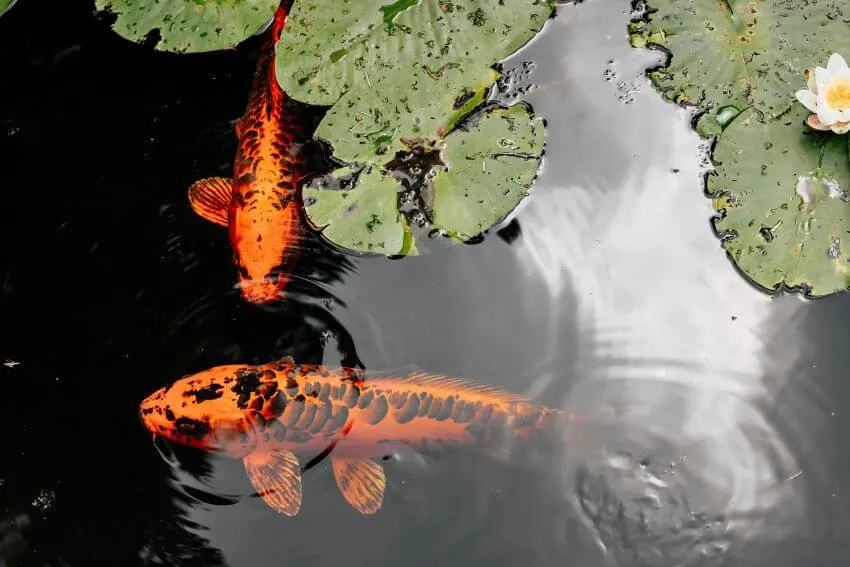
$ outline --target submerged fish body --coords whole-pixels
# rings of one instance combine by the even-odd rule
[[[289,98],[279,85],[275,75],[274,50],[287,18],[287,0],[283,0],[274,17],[261,51],[246,112],[234,127],[238,142],[233,179],[215,177],[198,181],[189,189],[189,201],[194,211],[202,217],[228,229],[243,298],[253,303],[269,303],[279,299],[300,253],[300,243],[305,234],[298,185],[308,171],[298,153],[308,140],[308,122],[304,108]]]
[[[528,439],[540,434],[559,436],[567,413],[532,403],[523,396],[458,379],[420,373],[402,377],[368,376],[349,368],[330,369],[316,365],[297,364],[289,357],[273,363],[257,366],[234,365],[220,366],[183,378],[149,396],[140,406],[141,419],[148,431],[180,444],[243,459],[249,478],[266,503],[283,514],[296,515],[301,505],[301,469],[296,453],[329,456],[337,483],[347,501],[363,514],[374,514],[381,506],[386,482],[383,466],[372,459],[383,457],[398,449],[431,450],[450,445],[473,445],[490,447],[497,456],[505,438]]]

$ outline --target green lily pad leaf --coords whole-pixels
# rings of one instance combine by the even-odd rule
[[[783,0],[649,0],[649,8],[641,19],[632,22],[630,26],[631,43],[637,47],[661,47],[672,53],[668,66],[650,73],[651,82],[671,101],[698,105],[712,112],[725,107],[735,109],[736,113],[752,107],[759,111],[765,120],[773,120],[785,113],[793,104],[795,91],[805,85],[803,70],[820,65],[824,67],[830,53],[850,53],[850,30],[846,17],[842,17],[843,2],[839,0],[800,3]],[[716,128],[707,127],[702,134],[715,135]]]
[[[95,0],[97,10],[113,12],[118,16],[113,26],[114,32],[131,41],[142,41],[148,33],[155,29],[159,30],[162,39],[156,45],[157,50],[173,52],[208,52],[232,47],[258,32],[273,15],[280,0]]]
[[[471,125],[468,131],[460,128],[446,137],[443,160],[448,169],[438,170],[433,182],[432,225],[461,240],[472,238],[504,219],[528,193],[538,172],[544,144],[544,128],[542,120],[534,118],[530,108],[520,104],[507,108],[497,108],[485,114]]]
[[[310,222],[330,241],[344,248],[361,253],[376,253],[389,255],[406,254],[416,254],[411,247],[410,231],[405,219],[398,209],[398,183],[393,177],[384,174],[377,168],[369,168],[362,171],[342,167],[323,179],[321,183],[333,185],[334,188],[307,186],[302,191],[305,208]]]
[[[8,9],[17,1],[15,0],[0,0],[0,15],[3,15],[6,11]]]
[[[809,112],[798,103],[782,119],[767,123],[759,121],[756,111],[749,110],[739,115],[724,131],[717,144],[715,158],[719,165],[708,183],[708,192],[713,198],[713,207],[721,214],[714,225],[723,238],[723,245],[741,270],[759,286],[773,291],[783,287],[805,290],[811,296],[821,296],[847,289],[850,284],[850,174],[847,136],[815,133],[806,129],[804,122]]]
[[[395,255],[420,253],[415,241],[426,233],[443,233],[462,240],[479,234],[506,216],[528,192],[539,165],[543,136],[542,122],[533,122],[530,107],[481,113],[470,130],[455,129],[482,105],[489,89],[499,77],[493,66],[520,48],[540,31],[554,9],[554,0],[340,0],[296,0],[276,50],[277,78],[290,96],[308,104],[330,106],[315,134],[333,147],[333,156],[347,168],[366,168],[354,190],[339,191],[313,187],[304,190],[310,202],[306,213],[312,224],[324,227],[325,238],[347,249]],[[359,212],[340,218],[355,193]],[[463,168],[473,161],[485,167],[467,171]],[[486,198],[487,191],[500,193]]]
[[[444,69],[440,76],[432,79],[424,70],[418,69],[413,65],[405,77],[403,68],[399,70],[398,81],[383,79],[373,91],[354,90],[346,93],[327,113],[314,134],[331,144],[334,150],[334,157],[346,163],[385,163],[397,152],[408,148],[404,141],[420,138],[439,138],[453,127],[471,108],[482,103],[487,90],[498,78],[496,72],[489,68],[472,65],[462,67]],[[465,101],[457,106],[456,101]]]
[[[499,77],[492,67],[530,40],[542,27],[555,8],[551,0],[377,0],[296,0],[278,46],[276,62],[281,87],[297,100],[316,105],[334,106],[319,126],[316,135],[334,147],[334,155],[343,162],[383,164],[405,148],[405,140],[420,138],[436,140],[448,133],[459,120],[482,102],[488,88]]]

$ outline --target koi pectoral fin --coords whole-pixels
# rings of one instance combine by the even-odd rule
[[[199,180],[189,190],[189,200],[193,211],[204,219],[224,227],[228,227],[228,213],[233,195],[232,180],[216,177]]]
[[[250,454],[242,460],[251,483],[266,503],[280,513],[290,516],[296,515],[300,508],[302,500],[302,480],[298,461],[294,454],[288,451],[276,450],[260,450]]]
[[[386,481],[384,469],[380,464],[365,458],[344,458],[332,456],[331,460],[335,478],[344,497],[352,506],[362,514],[374,514],[381,508]]]

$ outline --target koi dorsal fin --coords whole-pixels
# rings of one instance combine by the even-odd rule
[[[243,460],[246,471],[252,484],[259,494],[268,505],[280,513],[290,516],[296,515],[300,509],[302,498],[302,484],[301,473],[298,460],[293,453],[283,450],[260,450],[247,455]]]
[[[189,201],[194,212],[203,218],[220,226],[227,227],[229,223],[229,210],[233,192],[231,180],[218,177],[213,177],[200,180],[193,184],[189,191]]]
[[[400,382],[419,385],[431,389],[440,390],[457,395],[465,393],[486,396],[501,402],[531,402],[527,396],[497,388],[491,385],[477,383],[461,378],[453,378],[422,372],[417,372],[399,380]]]
[[[345,498],[356,510],[365,515],[374,514],[381,508],[386,481],[385,473],[382,465],[367,458],[343,458],[332,455],[331,459],[334,475],[341,492]]]

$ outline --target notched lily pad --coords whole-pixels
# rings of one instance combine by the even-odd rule
[[[807,131],[803,123],[809,112],[796,103],[782,119],[766,124],[757,120],[757,113],[750,110],[738,116],[723,133],[716,147],[715,158],[719,164],[707,183],[714,207],[721,215],[714,225],[723,238],[723,245],[741,270],[758,285],[769,290],[776,290],[782,287],[805,289],[810,296],[822,296],[847,289],[850,284],[850,174],[847,137]]]
[[[438,170],[433,182],[432,225],[461,240],[473,238],[502,220],[527,196],[537,174],[544,145],[544,128],[542,120],[536,119],[528,106],[520,104],[507,108],[495,108],[472,122],[467,130],[459,129],[447,136],[443,160],[448,168]]]
[[[279,0],[95,0],[97,10],[118,14],[112,29],[127,40],[140,42],[153,30],[158,30],[162,39],[155,45],[157,50],[175,52],[208,52],[232,47],[258,32],[273,15],[279,4]]]
[[[796,89],[803,86],[803,70],[824,64],[831,52],[850,52],[850,34],[846,17],[839,16],[847,9],[842,0],[825,0],[801,3],[784,0],[648,0],[649,6],[643,16],[629,24],[632,46],[664,48],[671,55],[666,67],[649,72],[652,82],[670,101],[699,105],[710,112],[697,129],[704,136],[717,135],[735,114],[752,106],[761,113],[764,120],[775,120],[791,107]]]
[[[540,165],[544,143],[544,125],[525,103],[506,108],[498,106],[480,109],[443,140],[438,147],[415,145],[406,152],[399,152],[386,171],[369,165],[361,171],[351,168],[338,169],[330,175],[313,181],[303,192],[307,215],[313,225],[323,229],[323,236],[337,245],[351,250],[392,255],[418,254],[423,247],[423,240],[442,234],[456,241],[465,241],[477,236],[505,218],[528,194]]]
[[[368,167],[363,170],[347,168],[339,169],[326,177],[314,180],[311,185],[303,188],[302,195],[309,220],[328,240],[340,246],[356,252],[392,255],[415,253],[410,247],[409,228],[405,219],[398,209],[397,181],[377,168]]]

